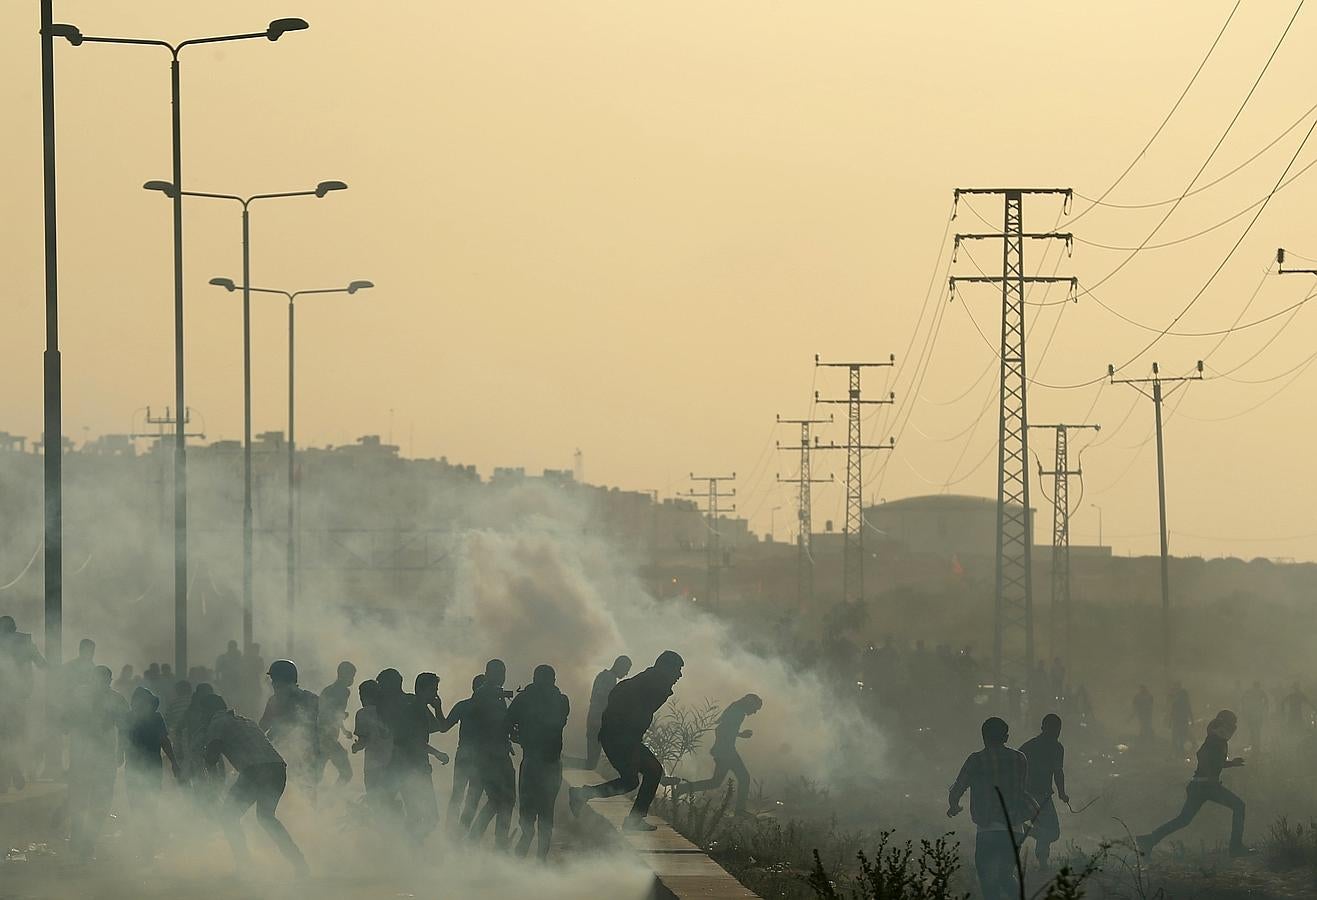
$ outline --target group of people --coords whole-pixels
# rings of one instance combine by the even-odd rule
[[[975,866],[984,900],[1010,900],[1021,895],[1016,855],[1032,837],[1040,870],[1049,871],[1052,845],[1062,836],[1056,801],[1069,806],[1064,767],[1064,747],[1060,741],[1062,718],[1051,712],[1042,718],[1039,734],[1015,749],[1007,746],[1010,735],[1008,722],[996,716],[986,719],[981,726],[983,748],[967,757],[948,793],[948,818],[962,812],[960,802],[967,790],[970,794],[970,816],[976,827]],[[1211,802],[1226,807],[1233,813],[1229,849],[1232,856],[1246,856],[1253,852],[1243,842],[1245,802],[1221,783],[1222,771],[1244,765],[1244,759],[1228,755],[1228,742],[1238,729],[1237,715],[1231,710],[1220,710],[1208,726],[1207,735],[1197,753],[1197,766],[1185,789],[1185,798],[1180,814],[1153,830],[1136,838],[1136,849],[1145,855],[1169,835],[1189,825],[1204,805]]]
[[[493,658],[472,681],[470,694],[444,709],[437,673],[421,672],[406,693],[402,673],[391,667],[357,684],[357,667],[347,660],[338,665],[335,680],[317,694],[302,688],[297,664],[282,658],[266,667],[268,697],[258,718],[247,698],[240,707],[225,697],[225,689],[249,698],[246,665],[257,653],[242,654],[233,641],[212,670],[195,669],[179,681],[165,665],[149,666],[140,679],[125,665],[116,680],[110,668],[96,663],[94,642],[83,640],[78,657],[62,666],[56,683],[56,745],[47,748],[67,782],[70,847],[75,860],[91,860],[110,810],[119,769],[123,770],[134,848],[144,859],[153,856],[161,839],[159,807],[166,763],[185,800],[222,829],[240,866],[249,857],[239,820],[254,806],[259,822],[295,871],[306,872],[306,858],[275,813],[290,781],[314,804],[319,802],[326,773],[332,770],[340,787],[354,780],[353,758],[360,755],[365,811],[382,825],[394,824],[419,849],[440,823],[432,766],[453,763],[453,785],[446,810],[450,834],[477,841],[493,826],[495,847],[510,851],[513,810],[520,820],[519,855],[548,856],[563,768],[563,734],[572,707],[549,664],[538,665],[525,688],[507,690],[507,665]],[[738,784],[737,809],[744,812],[750,777],[735,744],[753,733],[742,726],[763,704],[753,693],[727,705],[715,730],[712,777],[695,783],[665,779],[662,765],[643,742],[656,714],[672,695],[685,663],[675,651],[664,651],[650,667],[630,678],[631,660],[622,656],[594,679],[586,717],[586,768],[595,769],[602,753],[618,777],[570,792],[570,806],[577,814],[589,799],[636,791],[627,830],[653,830],[645,818],[661,782],[673,785],[676,796],[717,788],[731,774]],[[32,669],[46,665],[28,635],[18,632],[11,618],[0,616],[0,696],[30,698]],[[0,760],[11,784],[23,787],[20,742],[8,739],[20,717],[11,708]],[[455,758],[431,745],[431,735],[458,731]],[[361,706],[349,722],[353,687]],[[513,745],[522,749],[514,769]]]
[[[1297,680],[1290,686],[1280,686],[1271,692],[1265,689],[1261,681],[1255,680],[1247,689],[1237,684],[1232,694],[1231,704],[1238,703],[1238,718],[1245,728],[1245,737],[1251,750],[1256,753],[1281,738],[1297,741],[1309,740],[1314,737],[1313,717],[1317,710]],[[1192,747],[1191,739],[1197,723],[1188,691],[1182,683],[1174,682],[1165,701],[1163,721],[1166,728],[1172,756],[1180,758]],[[1140,685],[1132,701],[1132,716],[1138,727],[1138,737],[1148,744],[1156,744],[1155,726],[1156,700],[1146,685]]]

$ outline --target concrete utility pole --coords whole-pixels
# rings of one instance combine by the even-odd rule
[[[735,487],[728,492],[719,492],[720,482],[736,480],[736,473],[726,476],[697,476],[691,473],[690,477],[692,481],[702,481],[707,483],[707,489],[702,492],[691,490],[686,495],[693,498],[703,498],[706,504],[705,508],[707,533],[706,538],[706,563],[707,567],[706,600],[711,607],[717,605],[720,599],[720,573],[724,565],[721,546],[719,527],[719,517],[724,512],[735,512],[735,506],[720,509],[719,500],[723,498],[736,497]]]
[[[861,372],[863,368],[894,367],[894,354],[885,362],[821,362],[818,353],[814,358],[816,367],[847,368],[849,375],[849,389],[846,399],[823,399],[816,391],[815,398],[817,403],[846,404],[848,408],[848,436],[845,445],[839,445],[834,442],[824,445],[816,442],[815,449],[826,450],[846,449],[847,453],[846,498],[846,512],[843,555],[843,600],[847,602],[864,600],[864,550],[862,460],[865,451],[890,450],[894,445],[894,438],[889,438],[889,443],[869,445],[863,444],[861,411],[864,405],[889,405],[894,403],[894,393],[889,392],[888,398],[876,400],[861,399]]]
[[[993,645],[994,682],[998,685],[1027,683],[1035,658],[1032,593],[1031,526],[1028,467],[1027,375],[1025,353],[1025,285],[1033,283],[1069,283],[1073,292],[1078,282],[1073,278],[1025,275],[1024,240],[1064,240],[1069,248],[1073,236],[1063,233],[1030,233],[1023,230],[1023,196],[1062,196],[1067,207],[1073,194],[1069,188],[975,188],[955,190],[956,203],[964,195],[1001,195],[1004,205],[1004,225],[1001,233],[968,233],[955,235],[955,247],[969,240],[1001,240],[1003,249],[1002,276],[952,276],[949,281],[953,299],[957,283],[989,283],[1001,286],[1000,382],[994,636]]]
[[[1159,514],[1161,588],[1162,602],[1163,664],[1167,684],[1170,684],[1170,664],[1171,642],[1167,518],[1166,509],[1162,404],[1165,396],[1191,381],[1201,381],[1203,377],[1203,363],[1200,359],[1193,374],[1187,376],[1171,377],[1160,377],[1158,363],[1152,363],[1153,376],[1149,378],[1131,379],[1115,379],[1115,366],[1109,365],[1109,377],[1112,384],[1127,384],[1153,401],[1155,412]],[[1164,395],[1162,385],[1168,382],[1176,384]],[[1145,383],[1153,387],[1151,395],[1142,388]]]
[[[833,483],[832,475],[825,479],[812,479],[811,458],[811,426],[815,424],[826,424],[834,421],[830,415],[828,419],[784,419],[779,415],[776,420],[780,424],[800,425],[800,465],[798,477],[785,479],[778,475],[777,482],[798,485],[797,586],[798,607],[802,610],[811,608],[814,595],[814,564],[811,545],[812,529],[812,483]],[[778,443],[776,449],[789,451],[798,449],[789,445],[785,447]]]
[[[1072,645],[1072,623],[1070,559],[1068,480],[1071,475],[1082,477],[1082,463],[1072,470],[1068,466],[1068,431],[1088,429],[1100,431],[1100,424],[1060,424],[1029,425],[1030,428],[1043,428],[1055,431],[1055,462],[1053,470],[1044,470],[1040,462],[1038,468],[1040,478],[1051,475],[1053,479],[1053,502],[1054,506],[1049,618],[1049,654],[1055,657],[1062,655],[1057,645],[1057,614],[1059,610],[1064,619],[1063,646],[1065,655],[1069,656]]]

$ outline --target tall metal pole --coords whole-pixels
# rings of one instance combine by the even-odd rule
[[[1070,475],[1082,476],[1082,464],[1073,470],[1068,467],[1068,440],[1070,429],[1101,430],[1099,425],[1058,423],[1046,425],[1029,424],[1029,428],[1055,430],[1055,462],[1052,471],[1044,470],[1039,462],[1039,477],[1053,476],[1053,534],[1050,573],[1049,652],[1053,657],[1069,656],[1072,650],[1072,620],[1070,550],[1068,484]],[[1058,617],[1063,619],[1063,630],[1061,642],[1057,637]]]
[[[785,479],[778,475],[776,480],[780,483],[792,483],[798,485],[797,584],[797,594],[798,608],[803,611],[812,608],[814,593],[814,567],[811,543],[812,529],[812,483],[832,483],[832,475],[825,479],[813,479],[812,474],[810,433],[812,425],[833,422],[831,415],[828,419],[783,419],[780,415],[776,418],[779,424],[798,424],[800,428],[800,457],[798,478]],[[778,444],[778,450],[791,450],[795,448]]]
[[[288,427],[287,454],[287,513],[286,578],[286,635],[287,653],[291,657],[295,651],[296,561],[295,516],[295,417],[295,368],[294,359],[295,337],[295,301],[290,297],[288,308]]]
[[[707,533],[705,546],[706,554],[706,602],[711,608],[719,604],[721,582],[720,575],[723,564],[719,526],[719,519],[722,513],[735,511],[735,506],[728,508],[720,508],[719,499],[736,496],[735,487],[728,492],[719,492],[720,482],[733,480],[737,477],[734,471],[730,476],[696,476],[691,472],[690,480],[707,482],[707,490],[702,495],[692,490],[686,496],[695,497],[703,496],[706,502],[705,508]]]
[[[182,678],[188,670],[188,584],[187,501],[184,360],[183,239],[181,154],[180,75],[178,55],[175,50],[171,64],[173,182],[175,189],[173,196],[175,338],[175,393],[176,417],[174,489],[175,529],[175,670]]]
[[[1172,641],[1169,590],[1169,559],[1164,464],[1164,449],[1162,407],[1164,394],[1163,382],[1176,382],[1172,391],[1191,381],[1200,381],[1203,377],[1203,362],[1199,360],[1193,373],[1189,376],[1161,377],[1158,363],[1152,363],[1152,378],[1120,379],[1115,378],[1115,366],[1108,365],[1108,375],[1112,384],[1128,384],[1153,401],[1155,416],[1155,431],[1156,435],[1159,517],[1163,663],[1166,682],[1169,687],[1170,681]],[[1141,386],[1150,383],[1152,390],[1151,395],[1147,394]]]
[[[862,601],[864,597],[864,537],[862,460],[864,451],[891,449],[893,443],[866,446],[862,440],[861,423],[861,406],[894,403],[894,394],[890,393],[888,398],[877,400],[861,399],[861,369],[872,367],[894,367],[894,354],[884,363],[856,362],[822,363],[816,353],[815,366],[846,367],[849,374],[847,399],[822,399],[816,391],[815,398],[818,403],[845,403],[848,408],[848,435],[847,439],[846,514],[843,550],[843,601],[848,602]],[[819,445],[816,449],[842,449],[834,442],[828,445]]]
[[[244,486],[243,509],[243,604],[242,625],[244,654],[250,653],[253,640],[253,546],[252,445],[251,315],[250,304],[250,238],[248,205],[244,202],[242,210],[243,294],[243,368],[244,390]]]
[[[1001,195],[1004,209],[1003,227],[1000,233],[956,234],[955,247],[968,240],[1000,240],[1002,244],[1002,274],[951,278],[952,291],[959,282],[993,283],[1001,288],[1001,331],[999,355],[1000,370],[993,657],[994,684],[1026,683],[1033,670],[1035,654],[1032,576],[1032,513],[1029,487],[1026,340],[1026,286],[1032,283],[1070,282],[1073,292],[1076,279],[1026,275],[1024,243],[1028,239],[1072,241],[1071,234],[1025,232],[1023,221],[1023,197],[1027,195],[1059,195],[1067,205],[1073,192],[1060,188],[975,188],[955,190],[957,203],[962,195]]]
[[[46,342],[43,357],[44,420],[43,425],[44,499],[44,648],[47,661],[54,668],[62,662],[62,417],[61,356],[59,347],[55,116],[53,45],[53,0],[42,0],[40,9],[42,86]]]
[[[1169,676],[1171,642],[1170,625],[1168,542],[1165,485],[1162,404],[1162,388],[1160,379],[1153,381],[1153,399],[1155,411],[1159,505],[1160,562],[1162,613],[1163,663]]]

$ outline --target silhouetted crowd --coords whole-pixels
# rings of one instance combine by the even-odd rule
[[[82,640],[77,657],[47,675],[53,725],[38,738],[26,722],[35,669],[48,667],[29,636],[18,631],[11,617],[0,617],[1,766],[5,790],[24,788],[27,772],[43,768],[45,777],[66,782],[70,849],[75,861],[93,859],[121,768],[134,853],[150,860],[164,839],[159,808],[166,764],[187,801],[222,829],[240,867],[249,859],[240,820],[250,808],[275,846],[299,874],[308,868],[299,846],[275,813],[289,783],[316,805],[324,793],[355,783],[354,758],[360,758],[361,814],[379,828],[391,828],[419,851],[441,821],[432,776],[434,764],[455,766],[447,807],[447,829],[452,836],[478,842],[492,826],[494,847],[544,859],[550,851],[556,802],[563,780],[563,734],[571,709],[550,664],[537,665],[524,688],[507,690],[507,665],[494,658],[472,679],[470,693],[445,709],[437,673],[419,672],[406,692],[402,672],[390,667],[357,684],[357,667],[347,660],[338,665],[335,679],[317,694],[300,686],[298,665],[284,658],[263,666],[257,645],[244,654],[232,640],[213,668],[197,667],[178,680],[168,664],[150,663],[139,678],[129,665],[117,673],[96,661],[94,641]],[[571,810],[579,814],[588,799],[637,791],[626,830],[653,830],[645,818],[660,783],[676,784],[643,742],[656,714],[672,695],[685,662],[667,650],[647,669],[628,679],[631,661],[622,656],[594,679],[586,720],[587,768],[594,769],[602,752],[618,775],[612,780],[571,790]],[[763,704],[754,694],[728,705],[716,732],[713,778],[681,785],[690,793],[715,788],[732,773],[742,809],[750,779],[735,742],[751,735],[741,724]],[[458,729],[455,759],[431,745],[431,735]],[[519,819],[520,839],[512,846],[513,811]],[[354,685],[361,704],[349,721]],[[520,748],[520,762],[514,768],[514,746]]]

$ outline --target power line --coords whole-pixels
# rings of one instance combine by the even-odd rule
[[[1282,132],[1255,153],[1233,168],[1215,179],[1188,192],[1185,197],[1191,197],[1206,191],[1229,178],[1258,159],[1282,140],[1317,110],[1316,103]],[[1164,200],[1130,204],[1112,203],[1090,198],[1076,191],[1074,195],[1097,206],[1114,209],[1136,210],[1153,208],[1174,203],[1178,199],[1173,197]],[[1073,219],[1067,224],[1073,223]]]
[[[1092,247],[1111,251],[1150,250],[1162,249],[1186,243],[1215,231],[1234,221],[1267,201],[1272,194],[1277,193],[1294,182],[1317,164],[1317,159],[1313,159],[1293,175],[1277,186],[1272,192],[1231,215],[1226,218],[1196,232],[1159,243],[1142,245],[1138,248],[1104,243],[1080,237],[1075,238],[1076,242]]]
[[[1237,0],[1216,36],[1188,82],[1166,115],[1146,143],[1116,179],[1094,200],[1090,201],[1091,205],[1071,218],[1066,224],[1071,225],[1103,202],[1108,195],[1121,183],[1152,146],[1181,105],[1214,52],[1228,28],[1242,1]]]

